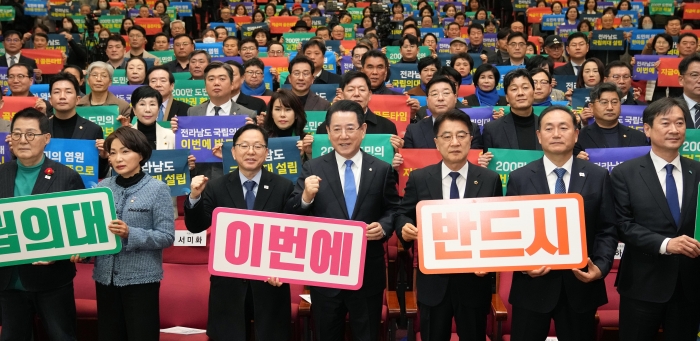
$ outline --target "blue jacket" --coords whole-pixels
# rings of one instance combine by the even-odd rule
[[[162,259],[162,249],[171,246],[174,241],[174,219],[172,211],[172,201],[168,186],[146,174],[138,183],[128,188],[124,188],[116,184],[116,177],[105,178],[97,187],[106,187],[112,190],[116,210],[117,218],[125,222],[129,229],[128,237],[122,240],[122,250],[116,254],[96,257],[93,278],[97,282],[104,285],[122,286],[158,282],[163,278]]]

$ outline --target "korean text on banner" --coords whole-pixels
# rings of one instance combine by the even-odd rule
[[[400,153],[405,161],[398,167],[398,188],[400,196],[403,196],[408,179],[412,171],[431,165],[436,164],[442,160],[442,157],[440,153],[437,149],[410,149],[401,149]],[[470,149],[467,158],[469,162],[476,165],[478,161],[478,156],[482,153],[482,149]]]
[[[293,27],[299,18],[292,16],[275,16],[269,18],[270,34],[281,34],[289,32],[292,26]]]
[[[46,1],[36,0],[27,0],[24,4],[24,10],[26,16],[36,16],[34,17],[43,16],[47,16],[48,14],[46,5]]]
[[[289,137],[268,138],[268,154],[263,165],[269,172],[280,175],[290,180],[295,183],[300,173],[302,164],[300,152],[295,143],[300,140],[298,136],[291,136]],[[233,145],[233,141],[223,143],[223,167],[225,173],[233,172],[238,166],[237,162],[233,159],[231,152]]]
[[[546,14],[550,14],[552,13],[551,9],[547,7],[540,8],[536,8],[532,7],[534,8],[528,8],[526,11],[528,23],[541,23],[542,21],[542,17]]]
[[[62,52],[58,50],[44,50],[22,49],[21,51],[21,55],[35,60],[39,69],[46,75],[51,74],[57,74],[62,70],[63,66],[63,59]]]
[[[35,107],[37,101],[37,97],[17,97],[7,96],[3,98],[4,104],[0,110],[1,115],[3,120],[11,121],[12,117],[19,111],[26,108],[31,108]]]
[[[586,153],[588,153],[589,161],[601,167],[605,168],[610,172],[612,172],[613,168],[626,161],[648,154],[651,149],[651,146],[640,146],[636,147],[605,148],[590,148],[586,149]]]
[[[420,86],[420,74],[416,68],[416,64],[404,63],[397,63],[390,66],[391,74],[389,80],[394,87],[409,89],[415,87]]]
[[[318,128],[325,120],[326,115],[327,111],[306,111],[307,122],[304,128],[304,131],[309,134],[315,134]]]
[[[591,50],[624,50],[625,46],[624,42],[623,31],[609,30],[605,30],[599,31],[597,30],[592,32],[591,43]]]
[[[658,75],[657,86],[677,87],[681,87],[678,79],[680,74],[678,68],[681,58],[659,58],[660,63],[657,72]]]
[[[105,188],[88,189],[0,199],[0,209],[3,225],[0,249],[0,266],[28,264],[38,261],[47,261],[69,259],[71,255],[79,254],[84,257],[119,253],[121,249],[121,239],[109,231],[107,227],[111,220],[116,219],[115,208],[111,190]]]
[[[302,45],[316,35],[313,33],[285,33],[283,34],[285,50],[288,51],[296,51],[298,46]]]
[[[683,15],[683,19],[686,20],[700,20],[700,3],[684,3]]]
[[[15,8],[11,6],[0,6],[0,21],[14,21],[15,17]]]
[[[246,115],[233,115],[229,116],[183,116],[178,118],[178,129],[175,134],[177,149],[189,149],[191,154],[196,157],[197,162],[221,162],[222,160],[212,154],[212,150],[215,145],[220,144],[232,139],[236,131],[245,124]]]
[[[9,147],[9,143],[6,140],[9,133],[5,132],[1,132],[3,133],[0,133],[0,164],[10,161],[11,159],[12,154]]]
[[[188,165],[188,160],[189,150],[153,150],[152,154],[148,161],[142,166],[142,170],[154,178],[167,184],[168,185],[172,196],[188,195],[190,191],[190,171]]]
[[[460,109],[468,115],[472,123],[478,125],[480,129],[480,132],[483,132],[483,128],[485,124],[493,120],[493,107],[473,107],[471,108],[462,108]]]
[[[44,153],[47,158],[62,164],[76,171],[81,177],[86,188],[92,188],[97,186],[98,180],[98,164],[99,160],[98,151],[93,140],[70,139],[52,138],[49,143],[45,148]]]
[[[644,132],[643,116],[643,112],[646,106],[638,105],[621,105],[621,113],[618,119],[620,123],[628,127]]]
[[[358,290],[362,285],[365,259],[366,239],[365,234],[366,224],[362,222],[226,208],[219,207],[213,211],[209,272],[214,275],[264,281],[271,277],[278,277],[282,282],[351,290]]]
[[[655,67],[655,63],[659,60],[660,55],[634,55],[635,63],[632,76],[634,80],[657,80],[657,71]]]
[[[686,134],[685,139],[680,150],[680,155],[687,158],[697,161],[700,161],[700,129],[686,129]]]
[[[649,5],[649,15],[664,15],[669,16],[673,15],[674,9],[674,0],[650,0]]]
[[[366,134],[361,144],[361,149],[368,154],[390,164],[393,160],[394,152],[393,147],[390,142],[391,134]],[[312,157],[318,157],[335,151],[330,142],[327,134],[318,134],[314,136],[314,142],[312,145]]]
[[[76,107],[77,114],[86,119],[94,123],[95,123],[103,129],[104,138],[106,139],[113,131],[121,126],[121,123],[116,119],[119,115],[119,108],[115,105],[110,105],[108,106],[94,106],[86,107],[80,106]]]
[[[542,151],[521,150],[507,149],[489,148],[489,152],[493,153],[493,157],[489,163],[488,168],[498,173],[502,182],[503,188],[503,193],[505,196],[506,188],[510,172],[511,172],[543,156],[544,155]]]
[[[171,1],[170,6],[175,7],[177,11],[179,17],[191,17],[193,14],[192,7],[192,3],[190,2],[172,2]]]
[[[583,199],[579,193],[541,195],[421,201],[416,208],[418,231],[418,241],[419,265],[422,272],[428,274],[512,271],[530,270],[544,266],[560,270],[584,267],[588,260]]]
[[[387,118],[395,124],[399,137],[403,138],[403,137],[410,122],[410,107],[406,104],[407,100],[406,96],[384,95],[373,95],[370,100],[368,106],[372,112],[379,116]]]
[[[146,31],[146,35],[155,35],[162,32],[162,25],[161,18],[134,18],[134,24],[143,27]]]
[[[193,106],[203,103],[209,99],[208,95],[206,91],[204,80],[176,80],[174,87],[173,96],[175,100],[181,101]]]

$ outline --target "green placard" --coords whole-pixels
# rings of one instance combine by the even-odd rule
[[[390,137],[393,135],[387,134],[367,134],[362,142],[361,147],[365,152],[378,158],[390,164],[392,162],[394,154],[393,148],[390,142]],[[324,155],[331,152],[334,150],[330,142],[327,134],[314,135],[314,142],[312,145],[312,157],[316,157]]]
[[[355,25],[351,23],[349,24],[340,24],[345,30],[345,35],[344,40],[355,40]]]
[[[298,45],[306,42],[316,35],[313,33],[284,33],[283,36],[284,46],[285,50],[290,51],[296,51]]]
[[[112,79],[112,85],[127,85],[128,81],[126,77],[126,70],[122,69],[118,69],[114,71]]]
[[[175,7],[167,7],[166,12],[167,13],[169,17],[171,22],[177,19],[176,17],[177,15],[177,11]]]
[[[204,80],[176,80],[174,87],[173,96],[175,100],[181,101],[193,106],[200,104],[208,100],[209,98],[205,88],[205,84]]]
[[[388,57],[390,64],[395,64],[399,62],[401,58],[400,50],[400,46],[386,46],[386,56]],[[417,58],[418,60],[431,55],[430,52],[429,47],[425,46],[420,46]]]
[[[167,129],[171,129],[171,122],[169,121],[157,121],[156,123],[160,126]],[[135,116],[134,116],[131,122],[132,125],[136,125],[137,121],[137,117]]]
[[[0,54],[5,54],[6,52],[4,47],[4,43],[0,43]]]
[[[119,107],[115,105],[109,105],[107,106],[80,106],[76,107],[77,114],[82,117],[93,122],[102,127],[105,139],[109,135],[116,129],[120,127],[121,125],[117,118],[119,114]]]
[[[284,72],[280,72],[280,84],[285,84],[287,79],[289,75],[289,72],[287,71],[282,71]]]
[[[0,199],[0,209],[3,225],[3,237],[0,252],[0,266],[27,264],[39,261],[48,261],[68,259],[73,255],[78,254],[82,257],[119,253],[121,249],[121,239],[109,231],[107,227],[112,220],[116,219],[115,208],[111,190],[107,188],[88,189]]]
[[[674,0],[651,0],[649,3],[649,11],[650,15],[664,15],[669,16],[673,15],[674,9]]]
[[[352,18],[352,23],[355,24],[360,24],[363,18],[363,12],[364,8],[356,8],[352,7],[347,9],[348,13],[351,14]]]
[[[306,118],[307,122],[304,128],[304,132],[310,134],[314,134],[319,126],[324,122],[326,115],[326,111],[306,111]]]
[[[14,21],[15,15],[15,11],[14,7],[10,6],[0,6],[0,21]]]
[[[537,116],[539,116],[543,110],[547,108],[546,106],[533,106],[533,113]],[[497,111],[502,108],[503,109],[505,114],[510,114],[510,106],[494,106],[492,110]]]
[[[119,33],[121,26],[122,20],[124,19],[124,15],[110,15],[106,16],[102,16],[99,18],[99,22],[102,26],[103,28],[107,28],[110,32],[115,33]]]
[[[685,141],[680,149],[680,155],[687,158],[697,161],[700,161],[700,130],[692,129],[686,129],[685,137]]]
[[[174,53],[174,51],[170,50],[166,51],[151,51],[150,53],[157,57],[160,61],[162,65],[174,60],[175,60]],[[174,73],[177,74],[179,73]],[[189,78],[192,76],[188,77]]]
[[[85,20],[84,16],[73,15],[72,18],[74,21],[78,29],[82,32],[84,32],[85,28]]]
[[[173,73],[174,78],[176,81],[181,80],[188,80],[192,77],[190,72],[177,72]]]
[[[502,182],[503,190],[503,194],[506,195],[506,188],[510,172],[511,172],[543,156],[543,151],[521,150],[509,149],[489,148],[489,152],[493,153],[493,157],[489,163],[488,168],[498,173]]]

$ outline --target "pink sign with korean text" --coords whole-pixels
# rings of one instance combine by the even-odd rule
[[[366,244],[366,224],[362,222],[228,208],[219,207],[213,211],[213,216],[209,262],[209,272],[213,275],[266,281],[270,277],[277,277],[284,283],[289,283],[352,290],[357,290],[362,286]]]

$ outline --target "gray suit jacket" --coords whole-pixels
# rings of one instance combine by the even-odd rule
[[[310,91],[304,108],[305,111],[326,111],[330,108],[331,104],[326,100],[322,98],[312,91]]]
[[[257,114],[255,111],[244,107],[231,100],[231,108],[229,114],[232,115],[247,115],[252,118],[255,123]],[[210,101],[206,101],[196,106],[190,107],[187,112],[187,116],[206,116],[206,111]]]
[[[10,132],[11,122],[3,119],[0,119],[0,132]]]

